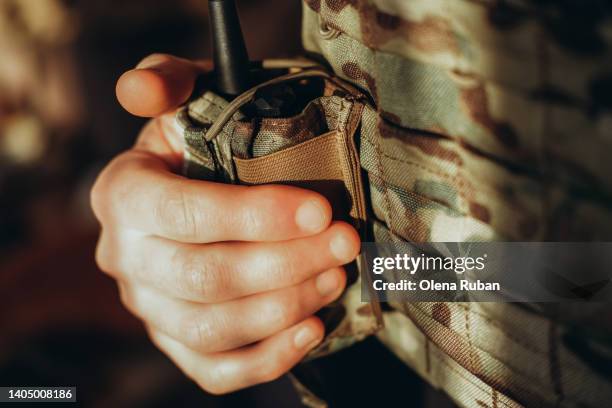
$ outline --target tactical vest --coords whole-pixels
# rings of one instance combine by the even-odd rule
[[[594,46],[596,23],[584,25],[582,48],[556,31],[557,9],[538,8],[528,1],[503,2],[462,0],[304,0],[303,33],[304,47],[321,66],[305,60],[266,61],[263,68],[280,73],[230,103],[209,91],[186,106],[177,116],[185,135],[185,174],[189,177],[241,184],[286,183],[316,190],[330,199],[335,217],[353,223],[364,241],[391,242],[537,241],[606,240],[612,235],[612,162],[607,157],[612,145],[612,117],[597,85],[610,88],[612,57]],[[506,303],[394,303],[384,313],[376,302],[361,303],[359,271],[348,270],[353,279],[340,301],[321,312],[329,334],[309,358],[337,351],[373,334],[432,385],[441,389],[461,406],[513,407],[518,406],[607,406],[612,399],[612,355],[608,306],[541,305]],[[301,110],[289,118],[249,118],[239,110],[264,88],[282,82],[297,84]],[[320,407],[325,403],[298,384],[307,404]],[[610,36],[598,38],[608,46]]]

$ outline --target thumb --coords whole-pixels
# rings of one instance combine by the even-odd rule
[[[119,103],[129,112],[137,116],[148,117],[154,117],[174,109],[187,100],[193,91],[195,81],[198,75],[212,68],[212,64],[208,62],[194,62],[184,59],[164,54],[154,54],[147,57],[139,63],[135,69],[125,72],[119,79],[116,86],[116,93]]]

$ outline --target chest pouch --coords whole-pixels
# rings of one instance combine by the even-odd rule
[[[332,205],[334,219],[349,222],[359,231],[362,241],[367,241],[369,236],[363,174],[359,161],[358,144],[362,112],[369,99],[360,90],[318,66],[310,66],[300,61],[267,61],[263,63],[263,82],[230,101],[210,91],[205,92],[179,110],[177,118],[184,132],[185,152],[183,174],[190,178],[245,185],[278,184],[290,185],[316,191],[326,197]],[[322,345],[315,350],[313,354],[322,354],[334,348],[333,342],[355,341],[377,331],[382,325],[380,306],[377,302],[361,303],[360,266],[355,262],[346,267],[349,279],[345,293],[338,301],[320,311],[318,315],[324,321],[328,335]],[[282,104],[283,114],[278,113]]]

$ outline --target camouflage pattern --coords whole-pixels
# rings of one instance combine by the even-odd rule
[[[603,2],[575,3],[567,2],[440,0],[305,0],[303,35],[306,50],[327,60],[336,74],[367,90],[375,103],[364,110],[361,135],[361,165],[369,176],[374,235],[377,241],[439,242],[497,240],[552,241],[608,240],[612,234],[611,163],[606,157],[612,146],[611,88],[612,54],[605,52],[612,40],[610,27],[603,24],[610,15],[610,6]],[[394,311],[385,313],[385,328],[377,335],[398,356],[434,386],[444,390],[458,405],[470,407],[559,406],[605,406],[612,397],[612,342],[609,310],[601,304],[584,311],[573,305],[539,305],[448,303],[392,304]]]
[[[360,121],[363,105],[361,101],[363,95],[351,86],[348,95],[338,93],[344,89],[336,83],[326,82],[324,94],[306,104],[302,112],[289,118],[258,118],[254,120],[245,117],[237,108],[249,102],[250,97],[239,103],[235,100],[230,103],[212,91],[207,91],[178,111],[177,120],[184,132],[185,146],[183,173],[191,178],[220,181],[232,183],[261,184],[241,178],[236,161],[260,160],[315,138],[323,133],[344,133],[348,128],[353,128],[352,138]],[[328,334],[323,342],[309,354],[309,358],[315,358],[346,347],[376,332],[382,325],[382,316],[379,305],[373,301],[369,304],[361,302],[361,275],[353,267],[352,283],[340,300],[324,308],[320,313]],[[295,166],[294,161],[284,162],[285,167]],[[283,82],[285,77],[278,77],[274,82]],[[350,218],[358,218],[351,210]],[[354,225],[359,230],[365,232],[365,228]],[[311,176],[306,173],[306,179],[311,180]],[[290,61],[290,65],[295,65],[297,61]],[[324,75],[329,76],[326,71],[321,71]],[[290,177],[283,180],[297,180]],[[292,173],[292,169],[288,169],[286,173]],[[298,174],[304,170],[297,169]],[[309,187],[308,183],[302,187]],[[358,93],[353,95],[350,91]]]
[[[612,58],[606,51],[612,32],[600,23],[610,15],[610,7],[596,1],[583,8],[572,6],[573,2],[533,2],[526,0],[304,0],[303,38],[306,51],[329,64],[336,75],[364,90],[368,95],[360,117],[359,160],[369,182],[370,226],[376,241],[424,242],[608,240],[612,235],[612,162],[606,159],[611,147]],[[352,283],[325,323],[332,324],[325,341],[310,357],[332,353],[378,330],[377,336],[398,356],[435,387],[445,391],[458,405],[470,407],[560,406],[564,407],[603,406],[612,398],[612,317],[604,305],[593,306],[473,303],[395,303],[383,314],[384,328],[380,329],[378,307],[361,302],[358,280]],[[185,130],[186,148],[185,172],[188,176],[238,183],[234,158],[260,158],[334,129],[342,130],[355,99],[338,96],[327,86],[323,94],[295,117],[252,124],[216,95],[209,91],[182,110],[178,117]],[[325,406],[325,402],[299,384],[306,405]]]

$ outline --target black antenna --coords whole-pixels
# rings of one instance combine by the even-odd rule
[[[249,89],[251,85],[250,76],[250,63],[236,7],[235,0],[209,0],[209,12],[211,24],[215,81],[218,93],[230,97],[234,97]]]

